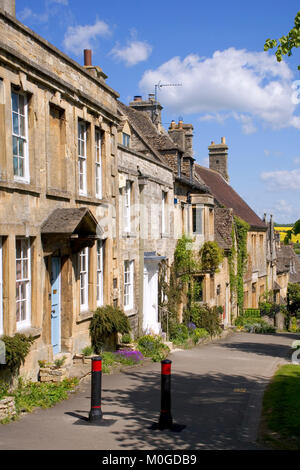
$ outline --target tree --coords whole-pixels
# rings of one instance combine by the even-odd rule
[[[292,235],[296,235],[300,234],[300,219],[296,221],[292,229],[287,231],[284,240],[284,244],[289,244],[289,243],[292,239]]]
[[[300,10],[296,16],[294,22],[294,26],[289,32],[286,36],[282,36],[279,40],[273,39],[267,39],[264,46],[264,50],[267,51],[276,47],[277,45],[277,49],[275,53],[278,62],[282,62],[282,56],[287,54],[288,56],[292,56],[292,49],[296,47],[296,48],[300,47]],[[300,64],[297,69],[300,70]]]

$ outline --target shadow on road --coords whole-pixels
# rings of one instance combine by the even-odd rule
[[[252,401],[249,396],[266,384],[262,379],[248,379],[242,376],[231,376],[218,373],[202,375],[188,373],[172,374],[172,413],[174,423],[187,426],[181,433],[173,433],[169,431],[150,430],[152,424],[158,421],[160,410],[160,377],[156,372],[145,375],[141,373],[126,374],[131,386],[127,389],[103,390],[103,414],[118,419],[123,418],[125,423],[119,431],[111,431],[119,446],[124,449],[141,449],[146,448],[167,449],[257,449],[256,445],[247,441],[248,437],[247,425]],[[115,411],[114,404],[118,405],[119,409]]]
[[[266,356],[270,356],[275,358],[279,358],[287,360],[291,358],[292,351],[291,349],[291,345],[285,345],[273,343],[259,343],[254,341],[252,342],[227,342],[219,343],[220,346],[229,349],[249,353],[261,355]],[[295,337],[291,339],[291,344],[294,339],[296,339]]]

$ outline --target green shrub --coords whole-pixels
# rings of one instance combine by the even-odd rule
[[[294,317],[292,317],[290,321],[290,324],[289,331],[292,332],[296,333],[298,328],[297,325],[297,319]]]
[[[245,309],[242,314],[238,316],[235,320],[235,326],[243,326],[246,324],[251,324],[256,323],[261,321],[260,310],[258,309]]]
[[[221,332],[221,327],[220,312],[218,307],[210,307],[206,304],[200,306],[193,306],[190,312],[191,314],[191,321],[195,324],[197,328],[203,328],[208,332],[211,337],[217,335]]]
[[[175,343],[182,344],[188,340],[189,336],[189,331],[187,326],[181,323],[182,324],[174,324],[174,323],[170,325],[169,335],[170,333],[170,340],[174,342]]]
[[[62,367],[64,364],[67,358],[68,357],[64,356],[60,359],[56,359],[54,362],[55,369],[56,367],[57,369]]]
[[[131,337],[129,333],[125,333],[125,335],[124,333],[121,339],[121,342],[124,344],[130,344],[132,340],[131,341]]]
[[[82,354],[87,357],[92,356],[94,352],[92,346],[86,346],[86,347],[82,349]]]
[[[161,342],[160,338],[150,335],[146,335],[139,338],[137,342],[138,348],[141,353],[146,357],[151,357],[154,362],[158,362],[166,358],[169,352],[169,348]]]
[[[2,383],[0,383],[0,400],[8,395],[8,391],[9,389],[8,384]]]
[[[20,366],[25,363],[25,359],[30,350],[31,346],[34,342],[34,338],[30,336],[28,337],[23,334],[17,333],[12,337],[4,335],[1,339],[5,343],[6,354],[5,358],[6,360],[6,364],[1,366],[2,367],[9,369],[11,373],[15,373],[19,371]]]
[[[271,334],[276,332],[276,328],[272,326],[262,320],[260,322],[254,323],[247,323],[243,325],[244,330],[250,333],[265,334]]]
[[[71,379],[65,379],[64,381],[55,383],[50,383],[32,382],[24,383],[23,380],[19,380],[18,387],[12,394],[15,398],[16,408],[17,413],[23,411],[30,412],[37,407],[46,408],[54,406],[57,403],[68,398],[68,391],[72,390],[78,383],[78,378],[73,378]]]
[[[110,306],[103,307],[99,307],[95,312],[90,324],[89,330],[91,339],[92,346],[96,354],[100,354],[104,344],[111,334],[115,333],[119,333],[124,334],[130,332],[130,324],[128,318],[122,310],[118,308]]]
[[[198,343],[200,339],[205,338],[209,336],[209,333],[203,328],[195,328],[197,329],[193,330],[192,336],[191,336],[194,343],[195,344],[197,344]]]

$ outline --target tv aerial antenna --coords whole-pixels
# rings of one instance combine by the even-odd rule
[[[182,86],[182,83],[175,83],[173,84],[169,83],[165,84],[160,82],[162,81],[160,81],[156,84],[155,85],[155,112],[156,118],[158,115],[158,110],[157,112],[158,102],[158,91],[163,87],[171,87]]]
[[[155,85],[155,101],[157,101],[158,95],[158,90],[162,88],[163,87],[169,87],[182,86],[182,84],[181,83],[173,84],[164,84],[160,82],[162,81],[160,81],[156,84]]]

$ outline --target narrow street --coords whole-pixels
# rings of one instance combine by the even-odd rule
[[[264,388],[279,364],[289,361],[290,347],[293,340],[299,339],[299,335],[282,334],[270,335],[259,335],[240,333],[234,334],[223,340],[189,350],[173,352],[170,356],[172,363],[172,412],[174,422],[187,427],[180,432],[150,430],[151,424],[158,421],[160,406],[160,363],[132,369],[125,373],[103,376],[102,390],[104,419],[103,426],[89,426],[86,421],[90,407],[90,382],[89,378],[82,382],[77,392],[68,400],[59,404],[52,409],[38,410],[25,416],[17,422],[0,426],[0,449],[62,449],[125,450],[140,449],[144,450],[209,449],[255,449],[259,448],[255,443],[261,408],[261,402]]]

